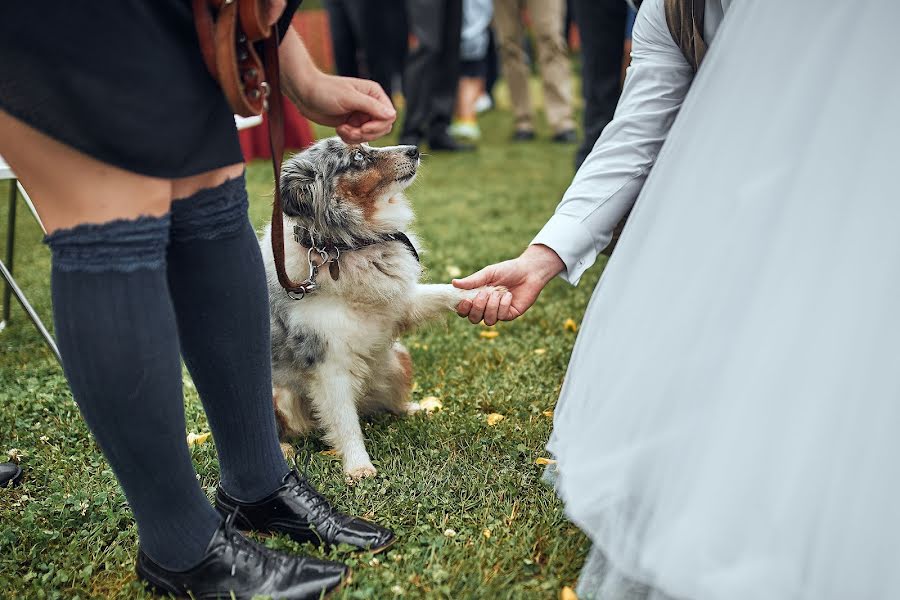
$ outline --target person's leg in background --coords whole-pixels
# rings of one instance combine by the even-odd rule
[[[461,61],[461,74],[459,82],[454,120],[449,133],[457,137],[470,140],[476,140],[480,138],[480,130],[477,123],[477,114],[476,103],[485,92],[485,82],[486,62],[484,58],[480,60]]]
[[[136,519],[142,550],[168,569],[187,569],[200,561],[221,521],[198,482],[186,441],[181,370],[176,322],[166,277],[166,251],[170,225],[171,181],[132,174],[89,158],[0,112],[0,140],[17,140],[15,145],[3,145],[2,152],[28,190],[49,232],[46,240],[52,251],[51,286],[55,331],[73,397],[124,491]]]
[[[409,55],[404,76],[404,84],[407,106],[407,111],[400,138],[400,144],[419,145],[427,135],[431,150],[472,150],[472,146],[461,144],[453,140],[446,131],[452,117],[459,74],[459,42],[461,22],[461,0],[407,0],[408,16],[411,32],[417,38],[417,45]]]
[[[406,0],[407,15],[410,32],[415,38],[415,46],[408,55],[404,72],[403,85],[406,104],[406,110],[399,143],[410,145],[420,145],[426,134],[431,115],[431,95],[435,79],[442,75],[438,72],[442,38],[442,11],[438,10],[433,1],[427,0]]]
[[[578,140],[575,131],[571,69],[571,64],[566,42],[562,36],[565,10],[566,6],[564,0],[528,0],[527,4],[532,23],[543,90],[545,113],[553,134],[554,141],[565,143],[574,143]]]
[[[460,74],[460,51],[462,20],[462,0],[443,0],[442,37],[441,49],[438,67],[440,75],[435,79],[431,97],[431,117],[428,128],[429,147],[434,150],[472,150],[471,146],[455,142],[448,133],[456,103]]]
[[[356,0],[361,2],[360,21],[362,43],[370,78],[380,84],[390,98],[395,90],[396,76],[402,69],[402,63],[407,43],[407,34],[405,22],[405,12],[402,8],[402,3],[397,0]]]
[[[620,94],[624,43],[628,6],[621,0],[574,0],[575,18],[580,31],[582,62],[582,93],[584,101],[584,137],[575,157],[575,168],[579,168],[592,149],[604,128],[613,118]]]
[[[483,112],[492,108],[495,104],[494,92],[495,86],[500,76],[500,71],[499,58],[497,49],[496,36],[493,25],[488,29],[489,35],[489,42],[487,55],[485,59],[486,66],[485,87],[485,93],[490,102],[483,107],[479,107],[479,112]]]
[[[359,47],[356,33],[353,27],[349,12],[350,6],[355,0],[326,0],[325,5],[327,11],[336,71],[340,76],[359,77],[358,51]]]
[[[526,141],[534,138],[533,112],[529,86],[530,71],[527,65],[526,57],[523,45],[522,4],[520,0],[495,0],[494,9],[494,25],[498,50],[501,58],[502,72],[508,87],[515,120],[513,139],[519,141]],[[555,4],[558,0],[545,0]]]
[[[248,216],[247,193],[242,164],[233,166],[226,182],[194,192],[184,186],[190,180],[175,180],[173,196],[185,198],[174,200],[171,210],[171,238],[168,249],[168,282],[176,314],[182,354],[198,391],[210,424],[219,459],[222,488],[232,496],[245,501],[256,501],[277,489],[289,470],[279,444],[272,401],[268,291],[260,248]]]

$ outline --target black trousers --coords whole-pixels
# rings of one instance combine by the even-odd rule
[[[589,154],[605,126],[612,120],[621,90],[621,73],[625,32],[628,10],[625,0],[573,0],[576,23],[580,31],[582,47],[582,78],[584,105],[584,131],[583,142],[575,157],[576,170]]]
[[[462,0],[406,0],[407,17],[411,33],[418,39],[418,46],[408,55],[404,76],[404,93],[406,98],[407,110],[401,134],[405,141],[421,140],[425,136],[432,138],[443,135],[451,120],[455,103],[459,74],[459,58],[462,17]]]
[[[326,4],[329,19],[335,63],[339,75],[368,78],[378,82],[390,97],[393,93],[395,85],[404,67],[408,38],[404,0],[328,0]]]

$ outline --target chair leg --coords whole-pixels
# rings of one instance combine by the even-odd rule
[[[6,245],[6,254],[5,261],[11,274],[13,270],[14,260],[15,227],[16,223],[17,186],[15,180],[10,180],[8,211],[8,227]],[[10,320],[11,300],[11,286],[8,282],[3,291],[3,306],[2,325],[0,325],[0,329],[3,329]]]
[[[61,356],[55,341],[34,309],[30,304],[24,294],[15,281],[12,274],[14,257],[17,193],[16,180],[10,180],[7,241],[6,252],[6,264],[0,260],[0,275],[5,281],[3,296],[3,319],[0,323],[0,331],[4,328],[10,319],[11,301],[11,296],[14,295],[56,358],[60,365],[62,365]]]
[[[44,325],[41,319],[27,300],[23,292],[18,286],[4,263],[0,260],[0,274],[6,282],[7,286],[15,296],[18,301],[55,356],[58,362],[62,365],[61,356],[54,339]]]

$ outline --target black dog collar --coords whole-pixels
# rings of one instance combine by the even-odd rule
[[[415,258],[420,263],[420,256],[409,238],[405,233],[399,231],[393,233],[385,234],[374,240],[359,240],[352,244],[347,244],[324,241],[320,244],[316,242],[311,232],[303,226],[294,225],[294,238],[297,243],[310,246],[318,251],[330,254],[329,250],[333,249],[340,253],[357,250],[374,245],[387,242],[395,241],[403,243]],[[308,232],[305,236],[303,231]]]

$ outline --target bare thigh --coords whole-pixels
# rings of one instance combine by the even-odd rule
[[[0,110],[0,153],[10,165],[34,202],[48,233],[86,223],[104,223],[119,219],[133,219],[143,216],[161,216],[168,212],[173,199],[186,197],[201,189],[218,185],[229,179],[240,175],[243,169],[242,162],[190,177],[178,179],[155,178],[130,172],[95,159],[47,136]]]

